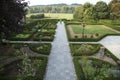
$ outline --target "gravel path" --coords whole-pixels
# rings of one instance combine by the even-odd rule
[[[119,59],[120,59],[120,36],[108,36],[104,38],[99,42],[106,47],[108,49]]]
[[[62,23],[58,22],[56,32],[55,38],[56,37],[53,42],[52,45],[51,53],[49,57],[48,66],[47,64],[47,69],[46,73],[45,78],[44,80],[75,80],[76,76],[73,62],[72,61],[72,57],[70,52],[69,43],[68,43],[66,34],[64,25],[63,21]]]

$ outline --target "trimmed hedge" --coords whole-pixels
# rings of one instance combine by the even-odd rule
[[[102,35],[102,36],[100,36],[99,38],[72,38],[70,37],[70,34],[68,30],[67,25],[71,24],[80,25],[82,22],[79,23],[68,23],[66,22],[66,24],[65,25],[66,27],[65,28],[66,28],[67,36],[69,41],[75,41],[75,42],[82,41],[82,42],[87,42],[90,41],[90,42],[96,42],[104,38],[104,37],[106,37],[106,36],[111,36],[111,35],[117,36],[117,35],[120,35],[120,33],[115,33],[115,34],[106,34],[106,35]],[[99,24],[99,25],[105,25],[101,23],[98,23],[93,25],[98,25]],[[116,28],[116,30],[120,30],[120,26],[119,29],[118,29],[118,27],[117,28],[115,27],[114,28]],[[87,24],[88,24],[88,23]],[[106,25],[107,26],[107,25]],[[108,26],[109,27],[109,26]],[[113,26],[112,27],[113,27]]]
[[[29,44],[29,47],[31,50],[40,54],[49,55],[50,53],[51,48],[51,44],[45,43],[43,44]]]
[[[83,73],[81,66],[78,61],[79,61],[79,58],[74,58],[73,60],[74,64],[77,77],[77,80],[78,80],[84,76]]]
[[[55,24],[57,23],[53,22],[47,22],[40,30],[40,32],[37,32],[35,35],[33,39],[35,41],[53,41],[54,37],[56,25]],[[53,27],[54,28],[49,28],[49,24],[51,24]],[[55,26],[55,27],[54,27],[54,26]]]
[[[90,52],[83,52],[79,51],[81,52],[76,52],[76,48],[74,47],[75,45],[79,46],[77,45],[81,46],[81,44],[70,44],[71,51],[73,56],[88,56],[96,54],[99,50],[101,46],[100,44],[87,44],[93,46],[94,48],[95,49]]]
[[[40,70],[36,76],[34,77],[28,77],[25,79],[23,80],[43,80],[46,70],[47,62],[48,62],[48,58],[46,57],[31,57],[29,58],[33,60],[37,59],[40,60],[38,59],[42,60],[42,61],[39,68],[40,68]],[[15,80],[19,77],[16,76],[12,77],[6,77],[0,76],[0,80]],[[19,62],[17,61],[10,63],[9,64],[4,66],[4,68],[6,67],[10,67],[8,66],[13,64],[13,63],[17,64]],[[23,59],[19,60],[20,61]]]
[[[114,35],[115,36],[120,35],[120,34],[108,34],[104,35],[98,38],[70,38],[70,35],[68,35],[68,36],[69,41],[73,41],[78,42],[80,41],[85,42],[91,41],[89,42],[95,42],[99,41],[105,37],[108,36]],[[68,32],[68,34],[69,34],[69,33]]]
[[[117,61],[119,60],[114,54],[113,56],[113,52],[112,54],[108,49],[105,49],[105,53],[110,55],[111,58],[117,63]]]
[[[39,14],[35,15],[31,15],[30,18],[33,19],[38,19],[46,17],[43,15],[45,14]]]
[[[46,57],[33,57],[30,59],[38,59],[42,60],[42,62],[39,68],[40,68],[40,70],[37,75],[33,80],[43,80],[46,70],[47,62],[48,62],[48,58]]]
[[[29,40],[32,36],[32,34],[29,34],[29,36],[25,38],[20,37],[22,38],[12,37],[7,38],[8,40],[19,41],[25,41]],[[23,35],[24,35],[24,34],[23,33]]]
[[[74,64],[76,73],[77,75],[77,80],[83,80],[84,78],[84,77],[83,73],[82,68],[78,61],[82,58],[79,57],[77,57],[73,59]],[[88,60],[92,60],[93,62],[93,64],[100,66],[104,65],[102,64],[109,65],[108,67],[112,68],[110,67],[115,68],[117,67],[113,65],[109,63],[98,59],[92,58],[87,58]],[[111,77],[107,78],[104,78],[104,80],[108,80],[110,78],[112,78],[110,80],[118,80],[118,78]],[[120,66],[116,66],[118,67]]]

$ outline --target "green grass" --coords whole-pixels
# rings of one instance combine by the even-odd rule
[[[117,32],[115,32],[105,28],[104,25],[87,25],[85,28],[85,34],[95,34],[96,33],[104,35],[105,34],[113,34]],[[71,25],[74,33],[77,34],[81,34],[83,30],[82,26],[80,25]]]
[[[73,19],[73,14],[65,13],[44,13],[45,17],[48,18],[61,19]],[[32,15],[36,15],[40,13],[31,13],[33,14],[29,14],[25,17],[30,17]]]

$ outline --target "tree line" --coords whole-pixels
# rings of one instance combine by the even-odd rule
[[[51,5],[44,5],[34,6],[30,6],[29,11],[29,13],[74,13],[75,9],[80,5],[82,4],[73,4],[69,5],[65,4],[53,4]]]
[[[120,19],[120,0],[111,0],[109,4],[105,3],[104,1],[100,1],[98,2],[94,5],[88,2],[84,4],[83,5],[78,7],[75,11],[74,16],[75,19],[79,19],[83,21],[84,20],[93,20],[98,21],[100,19],[112,19],[113,20]]]

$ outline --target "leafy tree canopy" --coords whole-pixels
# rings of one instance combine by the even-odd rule
[[[0,3],[0,12],[1,10],[0,17],[0,35],[5,36],[9,36],[9,34],[11,34],[13,32],[18,32],[22,31],[21,26],[22,28],[21,24],[22,20],[24,17],[26,13],[25,6],[26,8],[27,4],[28,3],[24,2],[24,0],[1,0]]]

